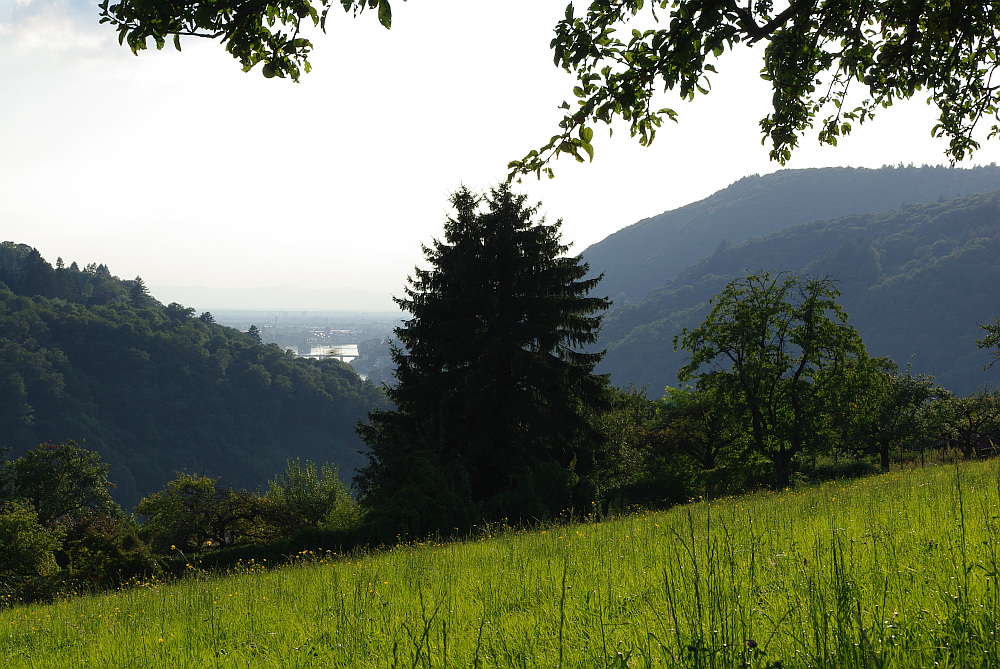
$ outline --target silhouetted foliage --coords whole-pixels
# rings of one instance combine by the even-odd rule
[[[88,589],[99,590],[120,586],[137,577],[161,573],[160,565],[139,537],[139,527],[134,519],[119,512],[111,513],[95,509],[87,509],[55,519],[50,524],[62,538],[62,544],[55,554],[57,563],[61,569],[60,575],[65,585],[71,585],[74,590]]]
[[[996,446],[1000,446],[1000,392],[996,391],[981,390],[966,397],[945,396],[934,407],[935,421],[940,430],[940,436],[960,449],[965,459],[970,459],[978,455],[977,450],[984,447],[989,451],[985,455],[996,455]]]
[[[387,390],[397,409],[372,412],[358,431],[368,446],[369,463],[357,479],[363,502],[375,519],[404,534],[423,535],[437,531],[448,534],[483,519],[516,521],[548,517],[567,509],[589,507],[597,488],[590,478],[600,435],[588,419],[587,409],[605,402],[605,379],[590,373],[602,354],[578,350],[593,343],[606,300],[588,296],[600,279],[584,279],[588,267],[577,258],[562,256],[568,248],[560,242],[559,225],[533,221],[537,208],[525,205],[526,198],[502,186],[482,198],[464,189],[451,197],[457,215],[446,222],[444,238],[423,249],[430,269],[417,269],[399,305],[413,316],[395,331],[402,346],[393,349],[397,384]]]
[[[764,62],[759,82],[773,89],[771,112],[759,122],[765,140],[772,143],[771,158],[784,164],[798,144],[800,136],[815,127],[819,142],[835,146],[854,126],[871,120],[880,109],[924,93],[940,114],[930,132],[949,141],[944,153],[959,161],[979,146],[973,135],[979,121],[997,120],[998,95],[991,79],[996,58],[1000,13],[992,5],[928,0],[916,3],[881,0],[849,4],[817,0],[748,3],[681,0],[646,3],[642,0],[592,0],[584,11],[571,1],[550,40],[555,64],[574,75],[573,102],[563,101],[564,116],[550,141],[509,165],[516,172],[553,175],[549,162],[561,154],[593,159],[593,125],[624,121],[642,145],[650,144],[663,121],[678,119],[676,110],[657,106],[660,90],[676,91],[684,101],[710,93],[716,63],[725,53],[760,45]],[[312,25],[325,30],[328,13],[337,6],[355,14],[371,9],[386,29],[392,23],[391,0],[275,0],[265,3],[231,0],[162,5],[130,0],[103,0],[100,21],[112,25],[134,54],[146,49],[150,40],[160,49],[170,40],[179,51],[181,35],[217,39],[247,72],[260,62],[264,77],[288,77],[297,82],[302,71],[309,72],[313,43],[300,32]]]
[[[193,315],[195,310],[191,307],[186,307],[176,302],[171,302],[166,307],[164,311],[168,318],[175,321],[184,321],[191,318]]]
[[[655,471],[669,466],[675,471],[690,471],[690,488],[691,496],[704,493],[715,494],[747,489],[766,481],[767,464],[754,454],[746,437],[745,425],[731,408],[724,392],[717,388],[707,387],[698,390],[668,388],[665,397],[655,402],[656,415],[649,423],[649,469]]]
[[[140,308],[155,305],[156,301],[151,296],[144,282],[140,276],[136,276],[131,282],[125,282],[129,291],[129,298],[133,306]]]

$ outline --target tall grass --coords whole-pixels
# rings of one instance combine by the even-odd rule
[[[109,595],[72,599],[47,606],[14,607],[0,612],[0,655],[10,667],[639,667],[1000,667],[997,523],[1000,507],[997,464],[981,464],[935,467],[783,492],[696,503],[666,513],[642,514],[596,523],[548,527],[525,533],[489,527],[465,543],[401,545],[381,554],[347,558],[304,554],[297,566],[270,571],[249,567],[224,578],[208,578],[194,570],[189,578],[171,585],[150,584]]]

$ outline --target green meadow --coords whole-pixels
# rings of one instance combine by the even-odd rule
[[[465,542],[404,544],[383,552],[343,557],[317,551],[300,555],[292,566],[270,570],[251,565],[225,576],[208,576],[193,563],[188,577],[172,583],[145,583],[111,594],[71,598],[48,605],[14,606],[0,610],[0,656],[8,667],[574,667],[975,667],[1000,665],[1000,590],[997,586],[1000,489],[997,463],[973,463],[896,472],[870,478],[691,504],[668,511],[523,531],[487,527]]]

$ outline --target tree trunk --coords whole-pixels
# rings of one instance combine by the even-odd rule
[[[773,461],[775,472],[775,483],[777,488],[783,488],[788,486],[790,481],[790,463],[792,456],[792,452],[788,450],[782,449],[775,453]]]
[[[880,445],[880,466],[882,471],[885,472],[890,469],[890,462],[889,445],[888,441],[883,441]]]

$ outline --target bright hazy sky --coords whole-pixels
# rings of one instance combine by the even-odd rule
[[[141,275],[148,285],[351,287],[400,294],[407,274],[422,258],[419,245],[441,235],[450,193],[461,185],[483,190],[506,177],[506,163],[541,145],[556,129],[560,102],[571,97],[572,79],[553,66],[547,43],[567,0],[395,0],[393,30],[381,29],[372,11],[353,19],[334,8],[326,35],[315,38],[314,70],[298,84],[246,72],[217,43],[188,39],[183,52],[150,50],[137,57],[118,45],[114,30],[98,24],[96,3],[79,0],[0,0],[0,215],[2,238],[35,246],[50,261],[103,262],[122,279]],[[564,218],[563,235],[577,253],[628,224],[708,196],[745,175],[776,171],[759,139],[758,120],[767,113],[770,93],[758,76],[757,52],[743,51],[723,60],[711,94],[691,104],[664,98],[680,112],[680,123],[665,125],[650,148],[641,148],[622,126],[611,139],[598,127],[594,163],[580,165],[565,157],[555,163],[556,180],[526,179],[521,186],[552,220]],[[830,149],[808,136],[788,167],[943,163],[944,142],[929,138],[935,111],[919,99],[893,109]],[[1000,162],[1000,143],[993,139],[969,164]]]

